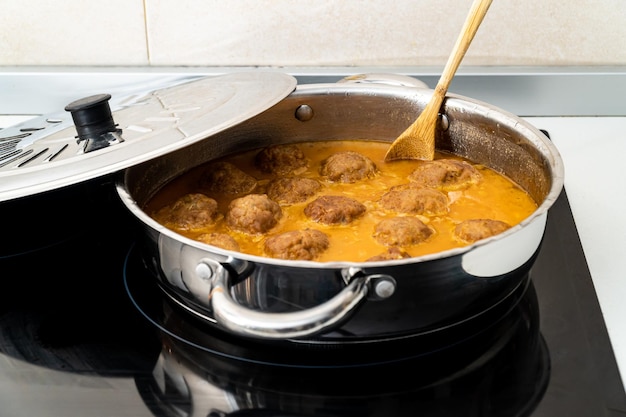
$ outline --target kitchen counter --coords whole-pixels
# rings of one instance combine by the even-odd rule
[[[599,73],[535,73],[525,78],[524,74],[507,72],[494,77],[495,81],[475,72],[461,73],[452,91],[488,102],[520,115],[538,128],[547,130],[563,157],[565,168],[565,187],[601,308],[622,377],[622,382],[626,381],[626,298],[626,230],[626,197],[621,169],[626,151],[626,111],[620,91],[626,91],[626,72],[613,70]],[[44,74],[45,85],[37,85],[37,81],[42,79],[42,73],[34,73],[30,79],[25,72],[0,71],[0,89],[3,95],[0,99],[0,128],[7,127],[42,113],[61,110],[65,104],[79,97],[102,92],[122,91],[137,80],[149,83],[165,81],[183,76],[198,76],[197,72],[157,74],[133,74],[130,83],[126,77],[121,85],[118,73],[111,79],[87,72],[84,77],[72,77],[72,84],[77,88],[68,90],[67,80],[62,71],[56,70],[51,78]],[[598,105],[588,96],[576,103],[571,102],[581,94],[581,83],[586,86],[583,91],[595,90]],[[507,86],[507,82],[516,84],[508,93],[497,88],[485,88],[477,95],[476,85]],[[520,104],[515,104],[515,91],[533,91],[532,97],[526,95]],[[434,72],[416,76],[431,85],[438,74]],[[300,77],[301,82],[318,81],[319,77],[309,71]],[[551,100],[543,100],[544,88],[558,90],[549,92]],[[608,104],[602,100],[603,95],[619,101]],[[40,92],[51,86],[53,97]],[[533,99],[540,105],[537,111],[532,111]],[[358,73],[362,69],[351,68],[351,73]],[[602,87],[599,92],[589,86]]]

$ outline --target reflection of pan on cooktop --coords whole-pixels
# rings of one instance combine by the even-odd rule
[[[231,367],[219,363],[222,359],[212,355],[213,363],[206,359],[201,367],[176,349],[164,349],[150,378],[137,381],[137,388],[145,403],[151,407],[155,415],[242,416],[408,416],[466,416],[470,415],[523,417],[531,414],[544,394],[546,379],[537,364],[527,362],[505,367],[503,358],[499,364],[503,370],[488,377],[480,372],[427,387],[414,386],[412,376],[421,371],[420,367],[413,364],[372,372],[370,368],[338,369],[291,369],[281,368],[284,372]]]
[[[549,380],[549,359],[546,347],[538,331],[536,298],[532,285],[523,298],[503,322],[511,330],[488,346],[481,345],[484,351],[461,364],[453,357],[432,359],[430,355],[409,358],[381,365],[343,367],[291,366],[278,366],[253,360],[264,356],[260,353],[254,358],[236,358],[216,349],[232,349],[235,354],[252,354],[252,346],[247,353],[226,341],[219,347],[217,342],[206,346],[217,334],[207,335],[203,338],[187,329],[186,338],[180,336],[182,322],[187,318],[165,305],[160,320],[165,318],[165,323],[154,322],[162,331],[163,348],[150,378],[137,379],[137,387],[144,400],[157,415],[178,415],[331,416],[415,415],[428,416],[452,415],[529,416],[543,396]],[[133,296],[139,282],[129,279],[129,288]],[[139,308],[146,307],[146,300],[135,298]],[[291,352],[306,362],[303,350]],[[449,362],[462,366],[454,371]],[[463,355],[457,348],[451,355]],[[284,349],[281,355],[289,355]]]
[[[3,276],[3,289],[0,293],[0,353],[36,365],[55,370],[113,376],[123,376],[151,369],[160,349],[160,343],[153,328],[147,324],[128,299],[123,283],[120,277],[129,243],[122,234],[111,232],[110,237],[94,227],[90,230],[92,237],[79,247],[75,241],[64,241],[46,249],[2,259],[0,265],[3,271],[11,271]]]
[[[132,323],[125,329],[113,328],[111,323],[104,323],[100,317],[91,320],[84,315],[77,317],[76,313],[64,312],[54,312],[29,309],[12,312],[0,315],[0,353],[40,366],[54,370],[115,377],[144,372],[153,366],[158,352],[158,342],[140,326],[134,328]]]

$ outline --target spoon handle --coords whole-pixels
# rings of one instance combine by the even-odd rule
[[[440,94],[442,98],[447,92],[449,86],[456,72],[477,31],[493,0],[474,0],[462,29],[445,66],[442,74],[435,88],[435,94]]]
[[[385,162],[401,159],[412,159],[433,160],[435,153],[435,138],[439,112],[451,81],[484,17],[490,5],[493,0],[474,0],[459,36],[450,55],[438,82],[430,99],[416,120],[403,132],[391,144],[385,156]]]

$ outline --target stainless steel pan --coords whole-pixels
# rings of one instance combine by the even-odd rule
[[[182,149],[126,169],[117,186],[118,195],[140,224],[146,261],[164,292],[189,312],[221,330],[243,337],[324,343],[356,343],[397,339],[450,327],[484,313],[505,300],[524,281],[540,248],[548,212],[563,187],[563,165],[558,151],[543,133],[520,118],[487,104],[449,93],[442,109],[442,129],[435,140],[437,149],[454,153],[503,173],[523,187],[539,204],[538,209],[520,224],[501,234],[466,247],[409,259],[369,263],[289,261],[257,257],[221,249],[186,238],[158,224],[142,210],[146,202],[167,182],[193,167],[228,154],[276,144],[315,140],[365,139],[390,142],[410,124],[429,100],[432,89],[385,83],[341,82],[343,83],[302,85],[276,105],[245,121]]]

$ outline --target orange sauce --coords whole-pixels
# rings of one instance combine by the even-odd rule
[[[397,161],[388,163],[383,160],[390,143],[354,140],[350,141],[309,142],[297,144],[310,161],[308,170],[298,176],[316,179],[322,183],[322,191],[305,202],[282,207],[283,216],[277,225],[264,235],[252,235],[232,230],[223,220],[205,229],[174,231],[193,239],[203,233],[218,232],[227,233],[237,241],[242,252],[265,257],[263,246],[266,238],[286,231],[310,228],[324,232],[329,236],[330,246],[316,261],[351,261],[360,262],[386,251],[387,247],[377,242],[372,236],[375,226],[382,220],[396,215],[379,206],[378,199],[393,186],[408,183],[407,177],[415,170],[418,161]],[[536,210],[537,204],[527,193],[509,179],[489,168],[473,164],[482,176],[481,181],[462,190],[447,192],[449,200],[449,213],[444,216],[430,217],[418,216],[436,231],[427,241],[401,248],[414,257],[467,245],[454,237],[453,231],[456,224],[464,220],[482,218],[504,221],[512,226],[520,222]],[[343,151],[354,151],[370,158],[376,165],[379,171],[375,178],[348,184],[330,182],[319,176],[319,168],[322,161],[331,155]],[[347,225],[327,225],[315,222],[303,214],[304,207],[319,195],[340,195],[352,197],[368,207],[365,215]],[[184,194],[199,191],[194,188],[203,166],[194,169],[167,185],[144,208],[149,215]],[[254,159],[259,150],[254,150],[220,159],[230,162],[259,181],[261,188],[273,177],[255,168]],[[232,196],[208,195],[217,201],[221,212],[225,214]],[[453,155],[437,153],[436,158],[463,159]]]

